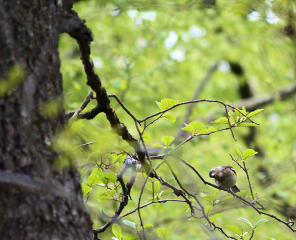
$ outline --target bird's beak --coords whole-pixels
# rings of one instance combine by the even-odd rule
[[[215,171],[214,170],[210,170],[209,175],[212,179],[215,175]]]

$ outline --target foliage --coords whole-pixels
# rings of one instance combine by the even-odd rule
[[[91,47],[95,69],[108,93],[115,93],[138,119],[146,117],[159,111],[164,111],[154,123],[155,118],[142,125],[143,138],[147,147],[161,148],[164,154],[171,153],[163,160],[168,162],[187,190],[197,193],[197,197],[202,203],[209,219],[229,233],[243,237],[245,232],[235,225],[237,218],[257,233],[256,238],[263,239],[269,236],[279,240],[284,234],[285,239],[295,239],[293,234],[279,227],[279,223],[270,219],[258,229],[247,220],[259,218],[252,209],[243,207],[240,201],[233,196],[206,186],[176,159],[180,157],[190,163],[209,181],[208,170],[222,164],[234,166],[238,176],[238,185],[241,190],[240,197],[252,201],[252,197],[244,171],[232,162],[229,153],[233,153],[233,146],[240,159],[239,164],[247,163],[253,188],[257,193],[259,202],[267,204],[266,199],[278,203],[294,204],[296,187],[291,182],[295,175],[295,100],[285,101],[276,100],[263,109],[251,110],[243,107],[225,110],[221,104],[209,102],[197,102],[188,121],[184,122],[188,104],[180,104],[191,99],[196,89],[200,86],[202,79],[212,64],[218,63],[218,67],[198,98],[217,99],[231,105],[241,100],[239,89],[248,82],[254,96],[260,97],[273,94],[277,90],[289,85],[294,79],[294,43],[283,31],[288,23],[288,7],[277,5],[277,1],[265,1],[255,4],[253,0],[245,4],[241,1],[218,1],[216,6],[208,8],[198,4],[188,7],[184,1],[166,1],[153,3],[149,1],[130,2],[116,1],[80,1],[74,7],[94,34],[94,41]],[[110,124],[101,113],[93,121],[80,120],[71,124],[69,141],[77,146],[87,143],[91,144],[73,149],[63,139],[63,148],[76,158],[81,172],[82,190],[96,229],[104,224],[96,215],[103,210],[102,217],[111,216],[122,198],[122,189],[117,177],[125,158],[134,151],[129,145],[115,134],[110,134]],[[140,210],[144,224],[153,223],[145,232],[151,239],[198,239],[222,237],[217,231],[212,232],[195,225],[199,223],[206,224],[205,220],[190,217],[187,204],[176,202],[154,203]],[[90,89],[86,84],[86,79],[75,42],[65,35],[60,39],[60,47],[65,94],[66,111],[78,109]],[[103,238],[134,239],[143,231],[136,212],[112,225],[112,232],[106,232]],[[168,199],[180,200],[173,191],[154,179],[148,178],[143,191],[142,204]],[[120,119],[134,136],[140,139],[133,120],[122,109],[119,104],[111,99],[111,103]],[[133,200],[125,207],[125,214],[135,209],[146,176],[139,173],[131,194]],[[157,171],[166,180],[177,185],[167,165],[163,164]],[[179,146],[177,134],[181,130],[191,140]],[[234,63],[243,66],[243,75],[235,74]],[[233,141],[231,131],[219,131],[230,126],[237,141]],[[247,141],[255,130],[257,138],[251,142]],[[92,100],[85,110],[90,111],[95,105]],[[191,219],[180,225],[179,219]],[[152,160],[153,166],[157,165],[159,160]],[[129,175],[124,177],[125,182],[129,182]],[[123,229],[121,221],[129,227]],[[265,221],[258,219],[259,225]],[[218,212],[225,208],[223,214]]]

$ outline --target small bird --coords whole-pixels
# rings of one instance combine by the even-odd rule
[[[216,184],[220,187],[220,186],[224,188],[231,188],[231,190],[235,193],[240,192],[240,191],[236,185],[237,177],[235,170],[230,166],[228,165],[222,165],[215,168],[214,168],[209,171],[209,175],[210,177],[215,179]]]

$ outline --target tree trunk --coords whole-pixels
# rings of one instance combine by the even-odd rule
[[[63,169],[55,167],[58,155],[52,148],[53,139],[66,123],[65,115],[62,104],[63,100],[62,77],[59,71],[60,63],[58,54],[59,24],[58,14],[60,6],[53,0],[42,1],[38,0],[25,1],[7,0],[0,0],[0,236],[2,240],[27,239],[41,240],[54,239],[92,239],[92,223],[89,215],[86,211],[83,202],[78,173],[73,164]]]

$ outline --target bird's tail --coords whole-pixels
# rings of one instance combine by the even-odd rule
[[[231,188],[234,193],[240,192],[240,191],[236,185],[235,186]]]

